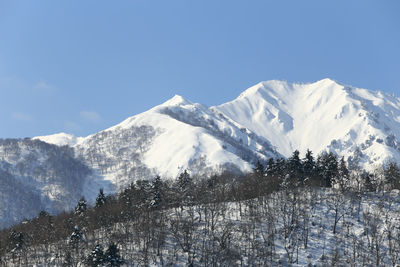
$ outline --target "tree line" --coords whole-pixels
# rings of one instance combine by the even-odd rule
[[[343,193],[352,193],[361,204],[361,193],[398,189],[400,182],[400,172],[396,163],[391,162],[379,171],[370,172],[356,170],[350,171],[344,158],[338,159],[334,153],[322,153],[315,159],[311,151],[307,151],[303,159],[297,150],[287,159],[269,159],[265,164],[258,162],[251,173],[244,175],[237,175],[226,173],[209,177],[192,177],[186,170],[173,180],[164,180],[157,176],[150,180],[139,180],[117,194],[106,196],[101,189],[93,206],[89,205],[83,196],[78,202],[74,211],[66,212],[53,216],[43,210],[36,218],[0,231],[0,262],[22,265],[32,262],[40,263],[47,262],[54,257],[65,266],[74,266],[80,261],[89,266],[119,266],[127,262],[137,262],[145,265],[150,263],[153,252],[159,257],[158,261],[167,260],[162,255],[169,235],[175,242],[175,249],[186,255],[188,264],[193,264],[199,253],[203,255],[204,266],[217,264],[220,257],[226,260],[233,255],[236,260],[240,258],[227,243],[232,236],[230,223],[221,222],[220,216],[227,210],[226,203],[232,202],[237,203],[241,215],[244,202],[243,214],[250,216],[249,212],[260,212],[260,208],[270,209],[270,196],[278,192],[282,198],[282,207],[284,231],[283,240],[287,243],[287,253],[290,262],[294,262],[295,248],[299,246],[296,242],[301,239],[305,248],[309,239],[306,235],[309,225],[300,226],[298,205],[305,196],[301,197],[301,191],[308,192],[312,188],[336,188]],[[343,198],[338,194],[330,199],[333,217],[332,231],[336,235],[338,226],[346,214],[343,208]],[[126,260],[119,252],[122,243],[134,243],[139,255]],[[196,225],[203,225],[195,220],[205,223],[206,239],[201,250],[195,246]],[[167,213],[174,210],[174,217],[168,218]],[[276,212],[272,215],[264,211],[263,216],[276,216]],[[303,227],[303,231],[293,232],[299,227]],[[303,225],[311,219],[304,218]],[[270,229],[268,235],[276,234]],[[296,236],[300,233],[305,235],[301,238]]]

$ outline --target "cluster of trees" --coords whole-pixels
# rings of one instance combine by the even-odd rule
[[[400,171],[395,163],[389,163],[382,171],[373,173],[356,171],[350,172],[344,159],[338,160],[333,153],[322,153],[315,160],[310,150],[301,160],[298,150],[288,159],[271,159],[264,165],[258,161],[252,173],[240,176],[227,173],[210,177],[191,177],[186,170],[176,180],[163,180],[158,176],[151,180],[138,180],[116,195],[105,195],[101,189],[94,205],[90,206],[83,197],[79,200],[74,211],[53,216],[43,211],[35,218],[0,232],[0,262],[24,265],[50,263],[69,266],[82,262],[89,266],[119,266],[125,263],[147,265],[151,263],[163,264],[180,262],[182,254],[187,264],[216,265],[223,264],[234,265],[238,263],[267,265],[279,261],[276,243],[278,239],[284,244],[286,259],[291,263],[298,262],[299,251],[307,249],[310,237],[312,221],[318,202],[313,201],[318,198],[329,207],[333,235],[340,235],[353,214],[360,220],[371,218],[362,209],[363,192],[398,188],[400,183]],[[316,194],[321,187],[327,188],[336,187],[341,190],[326,197]],[[398,230],[390,228],[392,233],[387,238],[394,242]],[[393,251],[400,254],[400,249],[393,244]],[[230,210],[228,203],[234,203],[235,211]],[[375,262],[382,261],[383,256],[379,254]],[[240,223],[232,223],[235,216]],[[363,254],[357,252],[353,260]],[[371,233],[367,232],[368,239],[372,240]],[[234,237],[234,233],[240,233],[240,238]],[[374,227],[377,236],[379,227]],[[105,252],[102,247],[108,247]]]
[[[378,169],[371,171],[356,169],[349,170],[347,163],[343,157],[339,159],[333,152],[323,152],[315,159],[311,150],[307,150],[304,158],[300,158],[300,154],[297,150],[287,159],[269,159],[265,165],[258,161],[254,170],[261,177],[274,177],[279,179],[281,187],[315,186],[332,188],[331,187],[339,188],[342,191],[379,191],[396,189],[400,189],[400,169],[396,162],[392,161]]]

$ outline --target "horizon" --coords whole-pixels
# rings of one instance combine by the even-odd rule
[[[329,78],[343,84],[399,96],[400,36],[398,29],[400,19],[397,15],[400,5],[398,1],[372,2],[363,1],[324,3],[314,0],[299,3],[285,2],[255,1],[249,4],[238,1],[204,1],[195,3],[175,0],[167,2],[155,1],[150,4],[139,1],[121,2],[117,5],[101,1],[55,3],[47,0],[42,0],[34,3],[26,2],[4,1],[0,2],[0,33],[4,40],[0,44],[0,90],[3,100],[0,110],[0,138],[19,138],[49,135],[62,132],[70,133],[76,136],[87,136],[117,124],[129,117],[147,110],[168,100],[176,94],[196,103],[212,106],[231,101],[248,88],[260,82],[270,80],[283,80],[291,82],[307,83]]]

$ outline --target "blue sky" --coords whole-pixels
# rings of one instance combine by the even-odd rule
[[[126,118],[155,106],[178,94],[192,101],[210,106],[233,100],[245,89],[263,80],[280,79],[291,81],[310,82],[329,77],[346,84],[400,95],[400,5],[400,1],[319,1],[233,1],[193,1],[189,0],[135,1],[88,1],[4,1],[0,0],[0,137],[28,137],[63,132],[84,136],[114,125]]]

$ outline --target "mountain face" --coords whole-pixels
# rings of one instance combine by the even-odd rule
[[[91,202],[96,197],[99,188],[104,188],[107,193],[115,192],[138,179],[150,179],[158,175],[164,178],[175,178],[186,169],[193,175],[211,174],[225,170],[233,172],[249,172],[257,160],[266,160],[271,157],[288,157],[297,148],[303,155],[308,148],[316,155],[326,149],[346,158],[352,167],[358,166],[370,169],[391,159],[400,161],[400,100],[393,96],[343,85],[329,79],[325,79],[317,82],[304,84],[275,81],[262,82],[248,89],[233,101],[209,108],[176,96],[166,102],[147,111],[129,118],[115,126],[86,137],[78,137],[63,133],[20,140],[8,139],[0,141],[0,228],[36,215],[43,209],[53,213],[72,208],[82,195]]]
[[[77,201],[83,194],[86,179],[91,175],[91,170],[83,163],[79,160],[75,158],[73,148],[66,146],[60,147],[37,140],[23,139],[25,140],[10,139],[0,140],[0,228],[19,221],[24,218],[30,218],[36,216],[42,209],[54,213],[73,208]]]
[[[314,83],[303,84],[289,83],[282,81],[269,81],[260,83],[246,90],[236,100],[211,108],[214,112],[218,112],[250,130],[256,134],[269,140],[278,151],[287,157],[297,148],[303,155],[308,148],[316,154],[325,150],[334,152],[339,156],[344,156],[353,167],[359,166],[367,169],[371,169],[389,160],[400,160],[400,99],[386,94],[343,85],[329,79],[325,79]]]
[[[133,181],[158,175],[163,177],[174,178],[186,169],[193,174],[209,174],[226,170],[237,172],[245,172],[251,170],[252,165],[259,159],[265,159],[279,155],[265,138],[260,137],[221,116],[218,116],[203,105],[191,103],[178,95],[167,102],[148,111],[132,117],[113,127],[82,139],[73,146],[76,153],[89,166],[105,179],[113,182],[118,188],[126,186]]]

